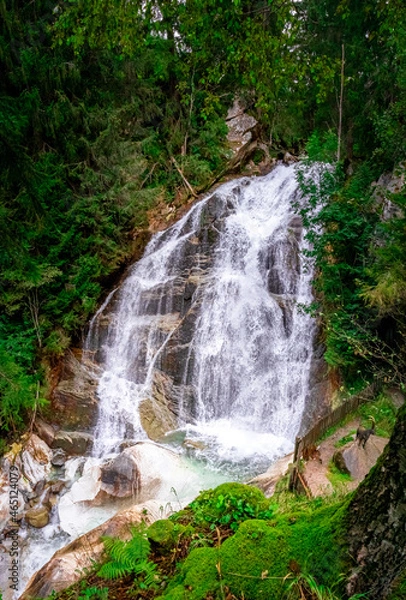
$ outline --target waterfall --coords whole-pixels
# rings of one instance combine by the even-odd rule
[[[300,203],[295,166],[280,165],[264,177],[246,178],[226,183],[194,206],[178,223],[153,237],[140,261],[133,266],[121,287],[110,296],[93,319],[85,349],[103,366],[98,388],[99,417],[95,433],[94,455],[101,457],[116,452],[124,439],[138,440],[146,438],[140,410],[144,402],[165,398],[174,419],[171,429],[183,430],[183,437],[202,441],[202,456],[213,464],[265,462],[289,451],[299,430],[308,388],[314,329],[313,319],[300,307],[311,302],[311,268],[305,268],[301,252],[304,242],[301,221],[294,211],[293,202]]]

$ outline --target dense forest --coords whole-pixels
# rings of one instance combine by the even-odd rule
[[[187,196],[180,170],[198,192],[223,171],[229,159],[224,116],[237,93],[258,121],[255,133],[276,158],[284,150],[307,157],[300,175],[310,201],[302,216],[309,227],[317,269],[315,312],[323,325],[326,359],[349,387],[374,379],[401,384],[405,381],[406,227],[402,163],[406,158],[406,6],[403,0],[184,0],[131,0],[0,0],[0,270],[0,427],[4,438],[23,427],[46,395],[47,374],[66,348],[79,341],[86,323],[114,277],[134,255],[134,233],[147,225],[147,211],[158,202],[172,203]],[[388,216],[373,183],[391,172],[393,181]],[[319,160],[331,165],[318,185],[306,176],[307,164]]]

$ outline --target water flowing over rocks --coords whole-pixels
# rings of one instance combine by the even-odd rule
[[[294,166],[281,166],[265,177],[254,180],[242,179],[223,186],[196,205],[175,225],[153,237],[142,259],[132,268],[123,284],[101,308],[91,323],[84,356],[96,360],[101,370],[97,394],[100,399],[94,449],[95,457],[116,452],[124,439],[162,439],[165,434],[177,428],[187,430],[187,438],[200,442],[205,430],[210,431],[207,459],[226,454],[229,448],[237,461],[247,462],[262,453],[262,465],[287,451],[300,427],[308,389],[315,327],[311,318],[298,308],[298,304],[311,302],[311,269],[304,270],[300,250],[304,243],[302,223],[292,208],[293,201],[300,202]],[[237,431],[242,445],[249,431],[259,436],[257,450],[237,450],[230,439]],[[209,456],[213,444],[219,447]]]

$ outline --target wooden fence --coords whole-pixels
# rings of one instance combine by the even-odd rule
[[[298,474],[297,464],[302,456],[304,450],[314,445],[327,430],[337,424],[342,420],[350,413],[355,411],[360,405],[374,397],[377,391],[377,384],[372,384],[359,393],[351,397],[342,404],[320,420],[302,437],[297,437],[295,443],[294,455],[293,460],[294,465],[291,474],[289,488],[292,490],[297,488],[299,479]]]

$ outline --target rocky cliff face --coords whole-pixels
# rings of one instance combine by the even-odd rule
[[[347,522],[348,530],[349,554],[353,559],[352,572],[347,588],[348,595],[360,592],[367,593],[370,600],[381,600],[387,597],[396,578],[406,569],[406,404],[399,411],[396,425],[389,443],[378,463],[358,488],[352,501],[349,506]]]

